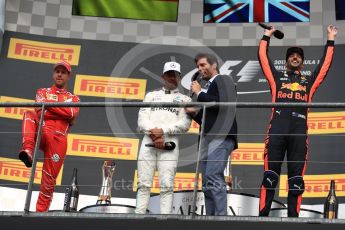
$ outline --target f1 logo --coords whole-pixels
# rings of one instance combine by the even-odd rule
[[[242,68],[238,73],[239,74],[235,75],[240,77],[237,82],[250,82],[256,77],[257,77],[261,69],[260,65],[258,61],[249,60]],[[230,74],[234,71],[230,68],[233,67],[234,67],[242,63],[242,61],[236,60],[228,60],[222,65],[220,69],[220,73],[225,75],[229,75],[233,76]]]

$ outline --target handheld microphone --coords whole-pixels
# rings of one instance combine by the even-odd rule
[[[278,39],[282,39],[284,38],[284,34],[283,32],[279,30],[275,30],[274,34],[273,32],[274,37],[276,37]],[[261,27],[265,29],[270,30],[272,27],[262,23],[258,23]]]
[[[165,142],[164,147],[165,150],[174,150],[176,146],[177,145],[173,142]],[[155,147],[155,144],[153,143],[149,143],[144,145],[147,147]]]
[[[191,82],[196,81],[198,81],[199,75],[199,71],[196,71],[193,75],[191,79]],[[194,92],[191,91],[190,93],[190,97],[193,97],[194,96]]]

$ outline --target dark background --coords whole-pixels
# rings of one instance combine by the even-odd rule
[[[30,99],[34,99],[36,89],[42,87],[50,87],[52,83],[52,65],[48,64],[7,58],[9,41],[11,37],[46,42],[64,44],[75,44],[81,46],[79,65],[72,67],[73,77],[69,84],[69,90],[73,92],[75,74],[79,74],[147,79],[146,92],[161,87],[161,82],[145,74],[141,68],[145,68],[158,76],[162,73],[163,64],[174,59],[182,65],[182,74],[187,74],[195,68],[193,57],[195,53],[205,50],[205,47],[179,47],[143,44],[138,47],[136,43],[113,42],[57,38],[24,34],[6,31],[0,58],[0,96],[6,96]],[[96,108],[82,108],[76,124],[69,133],[136,138],[141,139],[143,135],[136,133],[138,108],[118,108],[114,109]],[[243,70],[249,61],[257,61],[257,47],[208,47],[224,62],[231,60],[240,60],[239,64],[231,67],[231,75],[237,83],[239,102],[271,102],[270,92],[260,93],[248,93],[248,92],[268,90],[268,84],[264,80],[261,70],[251,73],[253,77],[247,83],[239,80],[243,75]],[[101,182],[101,166],[104,159],[68,156],[64,164],[62,186],[57,186],[56,192],[64,192],[71,179],[73,168],[77,167],[81,194],[92,195],[98,195]],[[267,126],[269,121],[270,109],[251,109],[237,109],[237,118],[239,129],[239,143],[263,143],[265,138]],[[343,90],[344,86],[343,65],[345,45],[337,45],[333,64],[325,81],[314,96],[313,102],[344,102]],[[342,134],[338,135],[311,135],[309,139],[309,161],[322,161],[345,162],[343,151],[345,145]],[[0,157],[16,158],[21,144],[21,121],[16,119],[0,118]],[[234,189],[237,192],[249,193],[258,196],[263,172],[263,166],[239,165],[233,165],[232,170],[233,177],[241,181],[241,188]],[[181,138],[181,148],[178,172],[195,172],[195,164],[191,162],[196,159],[197,134],[187,134]],[[136,160],[114,160],[118,162],[113,180],[124,180],[128,186],[132,183],[136,166]],[[317,174],[345,174],[345,168],[340,164],[332,164],[308,163],[306,175]],[[323,47],[304,47],[306,60],[320,60],[323,51]],[[139,100],[113,99],[99,97],[79,96],[82,102],[127,101],[141,101]],[[273,60],[284,60],[286,47],[270,47],[270,55]],[[125,188],[113,192],[112,196],[134,198],[136,193]],[[323,198],[305,198],[302,204],[323,204]],[[18,182],[0,180],[0,186],[17,187]],[[315,64],[307,64],[304,69],[309,72],[315,68]],[[334,109],[313,109],[310,111],[337,111]],[[180,88],[184,93],[189,94],[187,88]],[[285,202],[285,198],[280,198],[276,195],[277,200]],[[286,173],[286,167],[284,163],[282,173]],[[38,190],[38,185],[34,185],[34,189]],[[23,182],[22,189],[27,187]],[[110,115],[116,113],[116,118]],[[133,52],[132,56],[126,54]],[[340,201],[344,200],[339,196]]]

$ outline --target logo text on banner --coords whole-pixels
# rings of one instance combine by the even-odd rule
[[[263,143],[239,143],[238,149],[237,149],[231,153],[231,164],[234,165],[263,165],[263,161],[264,145]]]
[[[15,119],[23,119],[23,115],[25,111],[30,110],[34,110],[33,108],[15,107],[0,107],[0,117]],[[30,100],[26,99],[11,97],[4,96],[0,96],[0,102],[34,102],[34,100]]]
[[[81,75],[77,74],[75,84],[74,93],[78,95],[98,97],[116,98],[133,99],[141,100],[144,98],[146,89],[146,80],[144,79],[125,78],[115,77],[96,76],[86,75]]]
[[[55,63],[60,60],[64,60],[68,61],[72,65],[78,65],[79,63],[80,49],[80,45],[72,45],[52,43],[40,42],[36,41],[13,38],[11,38],[8,51],[8,58],[18,59],[23,60],[46,63]]]
[[[345,133],[345,111],[341,111],[337,112],[325,112],[309,113],[308,118],[308,133],[311,134],[326,134],[341,133]]]
[[[345,133],[345,111],[341,111],[337,112],[312,112],[308,114],[308,134],[328,134],[341,133]],[[195,133],[195,134],[199,133],[199,125],[194,121],[193,121],[189,130],[188,133]]]
[[[305,186],[305,190],[303,194],[303,197],[318,197],[323,198],[327,197],[330,187],[330,182],[333,178],[335,180],[336,188],[336,195],[339,196],[345,196],[345,174],[328,174],[326,175],[305,175],[304,178]],[[287,197],[288,195],[288,186],[287,175],[281,175],[280,178],[280,184],[279,197]]]
[[[16,159],[6,158],[0,158],[0,179],[4,180],[22,182],[29,182],[30,175],[31,171],[31,168],[27,168],[22,162]],[[34,179],[34,183],[36,184],[40,184],[41,183],[42,171],[43,163],[41,162],[37,162],[35,175]],[[56,180],[56,185],[61,185],[63,166]]]
[[[176,175],[174,181],[174,191],[190,191],[194,189],[195,173],[176,173]],[[159,185],[158,172],[156,171],[154,175],[153,184],[151,189],[151,193],[160,193]],[[135,172],[133,184],[133,191],[137,191],[138,173],[136,169]],[[200,174],[199,173],[198,190],[201,190],[202,182],[202,175]]]
[[[68,134],[68,147],[67,154],[70,155],[88,157],[108,158],[115,159],[137,160],[139,140],[131,138],[124,138],[112,137],[100,136],[84,135]]]

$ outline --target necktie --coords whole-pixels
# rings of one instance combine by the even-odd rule
[[[207,91],[211,83],[209,80],[205,85],[206,86],[204,86]]]

